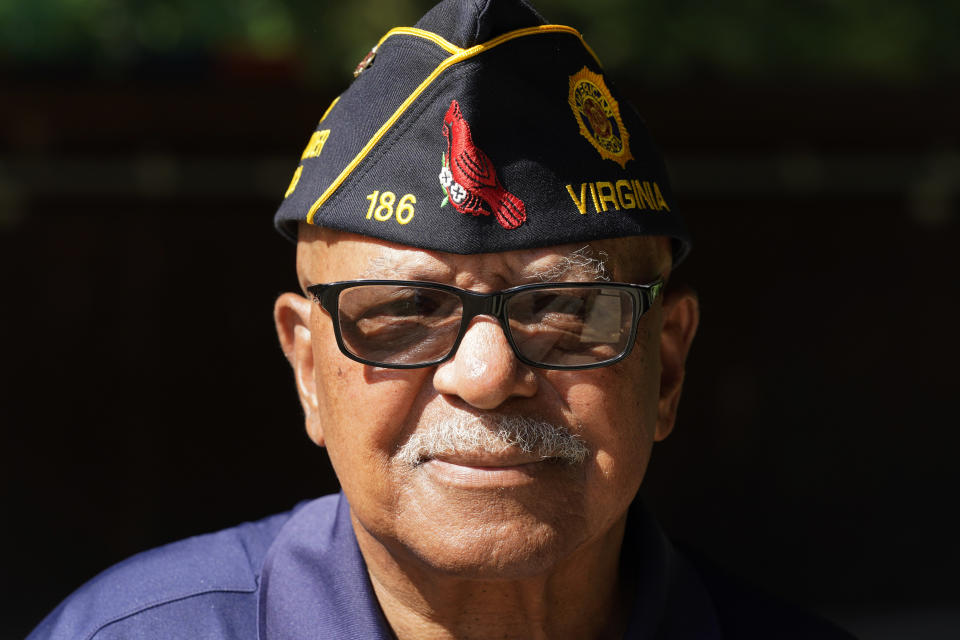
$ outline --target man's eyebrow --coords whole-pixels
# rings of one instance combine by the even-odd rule
[[[417,256],[412,259],[399,259],[395,256],[378,255],[371,258],[368,262],[367,267],[361,275],[360,279],[430,279],[430,277],[440,277],[437,269],[422,256]]]
[[[396,263],[396,259],[392,260],[382,255],[378,255],[369,259],[367,267],[360,276],[361,279],[380,279],[385,278],[387,274],[395,271]]]
[[[561,257],[558,261],[543,269],[538,269],[527,275],[528,279],[537,279],[543,282],[551,281],[555,282],[567,280],[585,280],[610,281],[610,272],[609,255],[601,250],[596,250],[586,245]]]

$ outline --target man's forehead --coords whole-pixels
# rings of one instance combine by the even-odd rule
[[[669,257],[668,241],[647,237],[618,238],[492,253],[463,255],[422,249],[330,229],[320,230],[314,228],[302,235],[298,255],[298,268],[309,281],[313,278],[303,270],[315,272],[317,266],[324,272],[322,277],[328,280],[365,279],[396,279],[452,281],[465,271],[480,278],[504,279],[517,284],[533,281],[577,281],[651,278],[665,274],[664,256]]]
[[[589,244],[580,244],[575,246],[558,246],[487,254],[461,255],[422,250],[414,248],[378,247],[378,253],[368,259],[360,278],[392,278],[415,279],[434,274],[452,277],[461,270],[509,274],[521,280],[608,280],[612,261],[609,252],[594,247]]]

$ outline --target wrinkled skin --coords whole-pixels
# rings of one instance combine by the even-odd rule
[[[293,367],[309,436],[326,449],[351,505],[355,531],[383,612],[399,637],[603,637],[621,632],[623,591],[615,574],[627,509],[641,484],[654,442],[667,436],[673,427],[687,353],[698,323],[697,300],[686,291],[669,294],[642,318],[633,353],[613,367],[564,372],[531,368],[517,361],[496,319],[481,316],[473,320],[454,358],[438,366],[404,371],[372,367],[347,359],[336,347],[331,319],[316,303],[294,293],[282,295],[276,303],[276,320],[282,346]],[[436,281],[485,292],[536,281],[583,244],[468,256],[426,251],[351,234],[303,227],[298,248],[298,274],[302,285],[374,277]],[[517,451],[454,457],[413,466],[398,459],[396,453],[409,436],[431,420],[489,414],[521,414],[561,424],[577,434],[591,450],[583,464],[565,465],[534,460]],[[592,249],[605,252],[612,281],[648,282],[668,273],[671,263],[665,239],[629,238],[593,242]],[[563,280],[589,280],[592,274],[574,269]]]

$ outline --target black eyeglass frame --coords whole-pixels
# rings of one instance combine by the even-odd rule
[[[473,319],[477,316],[484,315],[497,319],[516,357],[526,365],[542,369],[563,370],[581,370],[609,366],[627,357],[634,346],[640,318],[650,309],[661,292],[664,285],[662,277],[653,282],[642,284],[611,282],[547,282],[522,285],[490,293],[480,293],[440,283],[424,281],[378,279],[368,280],[352,280],[310,285],[306,288],[313,298],[331,317],[336,341],[341,352],[354,361],[377,367],[395,369],[415,369],[438,365],[453,357]],[[512,335],[507,318],[506,311],[508,300],[519,293],[540,289],[559,289],[600,288],[613,289],[627,293],[632,300],[635,312],[626,347],[622,353],[613,358],[595,363],[571,365],[558,365],[539,363],[526,358],[520,351]],[[339,319],[339,294],[347,288],[377,285],[418,287],[444,291],[458,296],[462,305],[462,312],[458,334],[449,351],[444,357],[429,362],[414,364],[395,364],[378,362],[365,359],[351,352],[343,340]]]

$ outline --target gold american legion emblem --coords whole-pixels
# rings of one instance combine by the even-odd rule
[[[569,104],[579,125],[580,132],[596,149],[603,158],[614,161],[624,168],[627,162],[633,158],[629,148],[629,135],[623,123],[618,104],[607,87],[602,76],[589,70],[585,65],[582,70],[571,76],[569,80]]]

